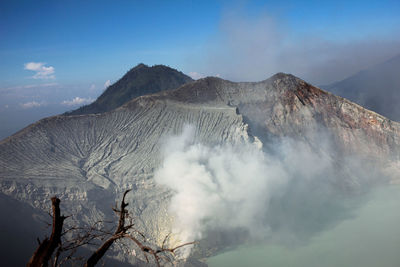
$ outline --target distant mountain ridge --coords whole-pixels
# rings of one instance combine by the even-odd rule
[[[366,108],[374,111],[392,120],[400,121],[400,54],[382,63],[360,72],[341,81],[329,85],[321,86],[323,88],[337,95],[341,96],[359,104]]]
[[[160,91],[174,89],[186,83],[193,81],[193,79],[186,75],[172,68],[162,65],[155,65],[151,67],[141,63],[135,67],[128,71],[122,78],[112,85],[107,88],[97,99],[96,101],[88,105],[83,106],[70,112],[66,112],[64,115],[72,115],[93,114],[106,112],[114,109],[139,96],[156,93]]]

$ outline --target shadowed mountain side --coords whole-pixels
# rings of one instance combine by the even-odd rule
[[[396,121],[400,121],[400,55],[399,55],[383,63],[358,73],[341,81],[328,85],[322,87],[331,92],[346,98],[387,117]]]
[[[75,115],[101,113],[112,110],[137,97],[143,95],[155,93],[161,91],[174,89],[186,83],[193,81],[190,77],[176,70],[163,65],[157,65],[150,67],[143,64],[139,64],[126,73],[122,78],[112,85],[107,88],[97,100],[90,104],[81,107],[73,111],[65,113],[64,115]]]

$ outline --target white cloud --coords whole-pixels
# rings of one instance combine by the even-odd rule
[[[202,74],[197,72],[189,72],[189,76],[194,79],[196,79],[194,80],[200,79],[205,77],[206,76]]]
[[[24,64],[24,69],[29,70],[36,72],[35,75],[32,76],[33,79],[55,79],[55,74],[54,76],[55,70],[56,69],[52,66],[46,66],[45,67],[46,63],[38,62],[30,62]]]
[[[41,103],[34,101],[30,101],[32,102],[21,103],[20,106],[21,107],[24,109],[27,109],[39,107],[43,106],[46,103],[42,102]]]
[[[89,89],[91,91],[95,90],[96,86],[95,84],[92,84]]]
[[[74,106],[79,105],[88,104],[94,101],[92,98],[86,98],[76,97],[71,100],[66,100],[61,102],[62,105],[69,106]]]
[[[111,85],[111,81],[109,80],[107,80],[104,85],[104,89],[106,89]]]

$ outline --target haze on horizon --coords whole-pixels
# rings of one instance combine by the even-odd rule
[[[265,79],[277,72],[291,73],[316,85],[327,84],[341,80],[360,71],[400,54],[400,2],[387,0],[383,1],[282,1],[178,1],[171,2],[159,1],[84,1],[53,2],[5,1],[0,3],[0,121],[0,140],[40,118],[61,113],[91,102],[97,98],[105,88],[120,78],[126,72],[140,62],[150,65],[163,64],[177,69],[197,79],[206,76],[216,76],[235,81],[255,81]]]

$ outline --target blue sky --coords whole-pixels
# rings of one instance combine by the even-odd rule
[[[182,1],[8,1],[8,3],[1,2],[1,31],[2,41],[0,45],[2,82],[8,84],[21,83],[20,78],[29,75],[23,68],[24,62],[45,62],[55,67],[57,71],[57,79],[66,82],[84,82],[90,79],[104,79],[111,76],[117,78],[138,62],[144,62],[148,64],[170,64],[178,67],[181,54],[202,44],[207,37],[215,32],[221,10],[221,4],[210,2],[210,3]]]
[[[0,122],[6,129],[11,111],[32,116],[42,108],[42,113],[24,123],[35,120],[44,115],[49,115],[75,108],[94,99],[104,90],[105,84],[114,82],[130,69],[141,62],[149,65],[164,64],[178,69],[196,78],[212,75],[232,80],[262,80],[279,71],[289,72],[318,85],[340,80],[362,69],[385,60],[400,53],[400,1],[196,1],[98,1],[0,1]]]

